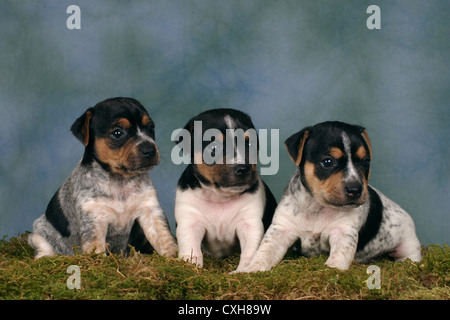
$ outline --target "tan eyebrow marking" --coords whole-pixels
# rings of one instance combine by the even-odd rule
[[[362,160],[363,159],[367,156],[367,152],[365,148],[361,145],[358,149],[355,154],[358,158]]]
[[[336,147],[332,147],[331,149],[330,147],[329,156],[330,154],[333,158],[337,159],[341,159],[340,158],[344,157],[344,153],[341,149]]]

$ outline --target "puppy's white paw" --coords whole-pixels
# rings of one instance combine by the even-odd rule
[[[325,263],[325,265],[326,265],[331,268],[336,268],[340,270],[348,270],[350,266],[351,262],[351,261],[349,262],[342,259],[338,259],[334,257],[329,257]]]
[[[250,264],[250,265],[243,267],[239,267],[235,270],[229,273],[229,274],[246,273],[252,273],[261,272],[270,271],[270,268],[264,266],[260,264]]]
[[[202,268],[203,266],[203,256],[187,255],[181,255],[180,258],[181,258],[185,261],[187,261],[195,265],[199,268]]]

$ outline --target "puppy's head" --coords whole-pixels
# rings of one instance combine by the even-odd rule
[[[186,124],[185,129],[189,132],[191,137],[190,142],[191,164],[194,168],[195,175],[203,184],[210,185],[227,192],[236,193],[241,193],[253,187],[257,182],[256,162],[258,142],[255,128],[249,116],[243,112],[233,109],[212,109],[204,112],[193,118]]]
[[[97,161],[108,171],[128,177],[148,172],[153,166],[159,163],[159,152],[155,142],[154,123],[143,106],[136,100],[129,98],[112,98],[101,102],[89,109],[75,121],[71,128],[72,133],[86,146],[83,162]]]
[[[363,127],[337,122],[324,122],[304,129],[288,138],[285,142],[289,154],[295,163],[300,169],[302,183],[321,205],[331,207],[348,208],[360,206],[366,201],[368,192],[368,181],[370,174],[370,161],[372,157],[372,153],[370,141],[366,131]]]

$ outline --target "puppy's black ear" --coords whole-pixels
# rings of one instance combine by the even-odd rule
[[[91,120],[93,116],[93,108],[89,108],[87,111],[74,122],[71,128],[71,130],[75,137],[82,142],[85,147],[89,144],[89,136],[90,126]]]
[[[307,127],[302,130],[301,131],[294,134],[285,141],[285,144],[288,152],[290,156],[294,162],[296,166],[299,166],[301,162],[302,158],[303,151],[305,143],[308,138],[310,133],[311,127]]]

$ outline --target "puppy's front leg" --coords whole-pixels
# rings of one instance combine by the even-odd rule
[[[179,248],[178,256],[184,260],[190,262],[194,264],[198,267],[203,267],[203,255],[201,249],[201,244],[206,231],[204,227],[195,223],[180,222],[177,227],[176,231],[176,235]]]
[[[106,241],[107,225],[99,224],[101,223],[97,223],[89,226],[92,228],[86,228],[88,227],[81,228],[81,248],[83,253],[92,253],[99,254],[105,252],[106,245]]]
[[[86,202],[82,206],[79,215],[81,219],[80,224],[81,248],[83,253],[91,253],[93,252],[97,254],[105,252],[106,238],[109,221],[113,211],[111,207],[95,199]]]
[[[263,237],[264,233],[264,227],[260,219],[256,219],[253,221],[248,221],[242,224],[237,227],[237,236],[240,242],[241,252],[239,264],[236,270],[231,273],[239,272],[247,267],[258,248]]]
[[[352,229],[348,230],[344,230],[340,228],[336,228],[330,232],[328,240],[330,247],[330,253],[329,257],[325,263],[328,267],[336,268],[342,270],[348,270],[354,258],[356,251],[358,239],[358,235],[357,231]]]
[[[283,223],[282,224],[282,218],[277,220],[279,221],[274,220],[269,228],[266,232],[258,249],[248,266],[237,271],[240,272],[247,272],[268,271],[282,260],[288,249],[295,241],[298,237],[298,235]]]
[[[148,241],[158,254],[170,257],[175,257],[178,249],[177,244],[171,232],[165,214],[156,199],[152,206],[147,206],[141,209],[144,212],[138,217],[138,221]]]

